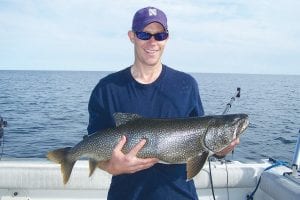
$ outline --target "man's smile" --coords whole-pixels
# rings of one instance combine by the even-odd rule
[[[145,52],[148,54],[153,55],[157,53],[158,51],[159,50],[149,49],[145,49]]]

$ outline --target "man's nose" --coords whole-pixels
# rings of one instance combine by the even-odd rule
[[[149,43],[152,43],[157,42],[154,37],[153,35],[152,35],[149,40]]]

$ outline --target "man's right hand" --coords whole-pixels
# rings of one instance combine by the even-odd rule
[[[119,142],[115,147],[112,153],[111,159],[106,161],[101,161],[97,166],[103,170],[104,170],[113,175],[116,175],[132,173],[149,168],[158,162],[158,158],[147,158],[143,159],[137,157],[137,154],[142,148],[145,144],[147,140],[143,139],[131,149],[129,153],[125,154],[121,151],[126,142],[126,137],[122,136],[121,140]]]

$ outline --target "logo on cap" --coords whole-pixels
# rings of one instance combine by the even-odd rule
[[[157,9],[153,8],[149,8],[148,11],[149,12],[149,16],[156,16],[157,14]]]

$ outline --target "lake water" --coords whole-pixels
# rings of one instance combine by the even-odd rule
[[[87,132],[88,114],[87,107],[90,94],[97,82],[110,72],[37,71],[0,71],[0,114],[8,123],[0,149],[0,157],[3,150],[2,157],[31,158],[44,158],[47,151],[67,146],[72,146],[81,140]],[[235,94],[237,87],[241,87],[241,97],[236,99],[228,113],[248,113],[250,120],[250,124],[246,134],[241,137],[241,143],[235,150],[233,159],[244,161],[255,160],[272,157],[272,158],[291,162],[298,136],[300,125],[300,76],[284,75],[257,75],[235,74],[214,74],[192,73],[198,82],[201,96],[206,114],[221,114],[230,100]]]

